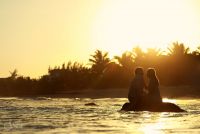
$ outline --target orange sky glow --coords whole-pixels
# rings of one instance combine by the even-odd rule
[[[109,52],[111,56],[118,55],[127,50],[129,50],[138,45],[143,49],[152,48],[160,48],[165,51],[169,44],[175,41],[183,42],[187,46],[193,49],[200,45],[200,2],[197,0],[18,0],[0,0],[0,53],[0,77],[7,77],[12,70],[17,69],[21,75],[29,76],[37,78],[47,72],[48,66],[52,66],[60,65],[64,62],[70,61],[78,61],[87,64],[89,56],[97,49]]]

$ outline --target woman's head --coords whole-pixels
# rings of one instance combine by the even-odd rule
[[[156,72],[154,68],[149,68],[147,71],[147,77],[149,78],[156,77]]]
[[[143,75],[144,73],[143,68],[139,67],[138,66],[135,70],[135,75]]]

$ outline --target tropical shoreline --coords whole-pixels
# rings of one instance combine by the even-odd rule
[[[0,97],[42,97],[61,98],[92,98],[96,99],[101,98],[127,98],[128,90],[128,88],[111,88],[107,89],[90,89],[70,90],[60,91],[56,93],[52,94],[26,94],[4,95],[0,95]],[[197,92],[200,87],[184,86],[175,86],[171,87],[161,86],[160,88],[161,94],[163,98],[200,98],[200,96]]]

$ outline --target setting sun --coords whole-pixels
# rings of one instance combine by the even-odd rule
[[[165,50],[170,43],[174,41],[179,41],[184,42],[189,45],[190,44],[194,45],[190,47],[194,48],[199,42],[199,38],[200,34],[199,29],[200,29],[199,22],[199,14],[197,14],[193,4],[195,4],[190,1],[182,0],[168,0],[164,1],[158,0],[149,0],[151,1],[143,0],[130,0],[122,1],[119,0],[115,1],[106,1],[96,15],[95,20],[93,25],[93,29],[92,36],[94,47],[102,48],[108,51],[113,55],[118,54],[126,50],[130,50],[138,44],[142,49],[146,49],[150,47],[156,47]]]

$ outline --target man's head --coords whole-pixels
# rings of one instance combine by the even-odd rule
[[[144,73],[143,68],[141,67],[137,67],[135,70],[135,75],[143,75]]]

